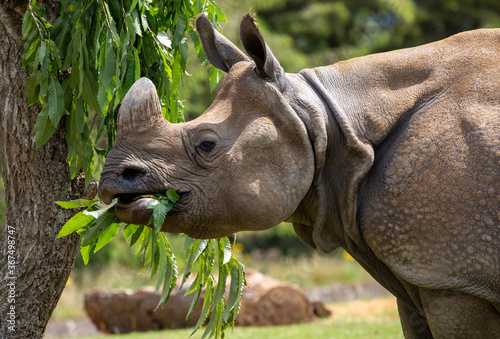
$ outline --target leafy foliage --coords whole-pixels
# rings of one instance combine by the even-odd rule
[[[200,298],[203,288],[206,288],[201,315],[193,331],[194,334],[210,318],[203,337],[224,337],[224,332],[235,320],[239,311],[242,293],[245,282],[243,265],[238,262],[232,254],[230,241],[226,238],[203,240],[197,240],[186,236],[184,248],[188,259],[180,288],[184,285],[197,263],[197,274],[186,294],[194,293],[194,297],[187,316],[189,317]],[[137,245],[136,253],[143,257],[143,271],[147,269],[151,272],[151,277],[157,276],[156,290],[163,289],[158,307],[166,303],[178,280],[178,272],[175,256],[165,234],[160,231],[166,215],[180,198],[174,190],[168,190],[165,195],[156,196],[147,208],[153,209],[150,223],[152,228],[142,225],[128,224],[123,226],[122,233],[131,246]],[[80,199],[68,202],[56,202],[61,206],[67,208],[89,207],[78,213],[65,224],[58,235],[60,238],[76,231],[81,237],[81,255],[86,265],[89,261],[90,255],[98,251],[115,237],[121,224],[115,214],[113,205],[105,207],[99,200],[84,200]],[[225,298],[227,281],[230,276],[229,295]],[[214,279],[214,270],[217,266],[218,272],[218,279]]]
[[[178,96],[178,87],[186,70],[188,55],[188,35],[191,36],[200,61],[204,62],[206,58],[202,50],[200,42],[193,29],[192,19],[200,13],[206,13],[216,27],[219,21],[226,21],[225,16],[214,0],[180,1],[144,0],[98,0],[94,1],[74,0],[61,2],[60,14],[54,22],[48,22],[43,3],[34,0],[29,2],[23,23],[23,38],[26,42],[22,66],[28,66],[30,75],[27,85],[27,98],[29,106],[38,102],[43,105],[35,124],[35,142],[37,147],[43,145],[54,133],[61,122],[65,124],[68,148],[68,159],[72,179],[81,171],[85,172],[87,183],[100,172],[103,161],[115,138],[117,116],[121,100],[135,81],[143,76],[150,78],[158,90],[164,116],[171,122],[183,121],[182,106]],[[106,141],[107,146],[104,150],[98,146],[100,140]],[[219,78],[211,75],[212,87]]]
[[[54,22],[48,22],[43,3],[32,0],[28,4],[23,23],[23,38],[26,42],[22,66],[27,66],[30,74],[27,86],[27,99],[29,106],[40,102],[41,110],[35,123],[35,143],[38,148],[49,140],[61,123],[65,124],[71,180],[81,171],[85,172],[87,183],[100,172],[103,161],[115,138],[118,111],[123,98],[134,82],[144,75],[152,80],[158,91],[164,117],[172,123],[183,121],[183,106],[179,99],[178,88],[187,66],[188,54],[188,35],[192,40],[200,62],[207,60],[191,21],[200,13],[205,13],[216,28],[219,21],[226,21],[224,14],[214,0],[180,1],[144,0],[72,0],[61,2],[60,14]],[[167,237],[160,230],[166,215],[179,198],[175,191],[168,191],[165,196],[156,197],[151,206],[153,228],[131,224],[123,226],[115,214],[113,206],[107,207],[97,200],[78,200],[57,203],[64,208],[87,208],[71,217],[60,232],[59,237],[76,232],[81,236],[81,255],[86,265],[92,253],[99,251],[115,237],[120,228],[131,246],[137,245],[137,252],[143,256],[144,270],[149,268],[152,277],[158,276],[157,290],[162,289],[160,304],[166,303],[177,281],[177,264]],[[232,257],[229,239],[207,240],[202,241],[186,238],[186,249],[189,258],[188,267],[183,277],[184,284],[195,263],[199,262],[198,275],[188,292],[196,294],[192,309],[199,299],[201,289],[207,286],[202,318],[194,330],[198,330],[209,316],[210,320],[204,335],[221,337],[238,313],[244,281],[243,266]],[[219,79],[220,72],[212,68],[209,78],[213,89]],[[229,298],[224,297],[226,282],[231,275]],[[218,280],[213,279],[214,264],[218,264]],[[105,149],[97,146],[106,143]]]

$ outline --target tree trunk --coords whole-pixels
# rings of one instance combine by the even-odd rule
[[[78,238],[77,234],[59,239],[54,239],[65,222],[73,213],[59,208],[53,201],[73,199],[78,194],[77,184],[70,180],[64,128],[60,128],[47,144],[37,150],[34,141],[34,125],[40,106],[27,107],[26,93],[27,69],[22,67],[23,44],[21,30],[22,20],[25,7],[13,8],[13,0],[0,0],[0,120],[1,160],[6,192],[6,219],[0,246],[0,338],[42,338],[51,314],[57,303],[72,269],[78,248]],[[46,9],[57,14],[54,7]]]

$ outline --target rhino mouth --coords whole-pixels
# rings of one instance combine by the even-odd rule
[[[137,194],[131,193],[129,193],[125,194],[118,194],[113,197],[117,199],[117,205],[124,207],[129,207],[134,204],[141,202],[144,199],[150,201],[155,198],[154,197],[155,194],[145,194],[135,193]]]
[[[115,207],[115,213],[122,222],[129,223],[148,224],[152,213],[152,210],[148,208],[149,204],[154,200],[157,193],[123,193],[114,195],[117,200]],[[185,192],[177,191],[180,197],[180,199],[174,206],[171,212],[179,211],[184,199],[189,196],[189,192]]]
[[[150,202],[156,198],[154,197],[162,194],[160,193],[122,193],[114,195],[114,198],[117,199],[117,205],[126,208],[131,207],[135,204],[141,204],[147,201]],[[177,191],[180,197],[179,203],[180,201],[189,196],[189,192]]]

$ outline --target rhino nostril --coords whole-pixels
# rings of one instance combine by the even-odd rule
[[[145,172],[142,170],[134,168],[128,168],[124,170],[121,175],[123,179],[124,179],[127,181],[132,181],[136,180],[145,175]]]

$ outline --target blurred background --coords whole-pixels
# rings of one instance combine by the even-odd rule
[[[227,16],[228,22],[221,24],[222,32],[239,47],[239,25],[241,17],[248,12],[255,14],[261,31],[266,41],[286,72],[297,72],[304,68],[310,68],[334,63],[338,61],[374,53],[415,46],[441,39],[462,31],[480,28],[500,27],[500,0],[340,0],[336,1],[316,0],[218,0],[219,4]],[[264,273],[300,286],[318,286],[336,283],[361,283],[372,279],[359,266],[340,250],[330,255],[315,253],[299,241],[290,224],[283,224],[264,232],[242,233],[237,235],[235,249],[237,258],[247,267],[255,268]],[[122,236],[118,235],[116,239],[91,258],[89,265],[84,266],[80,257],[52,319],[64,319],[84,316],[83,295],[86,291],[101,288],[137,288],[150,284],[149,275],[137,275],[141,267],[140,258],[134,257],[135,249],[130,249]],[[194,50],[190,50],[189,75],[184,77],[180,96],[183,100],[185,120],[194,119],[210,105],[217,91],[210,92],[207,67],[199,64]],[[177,235],[169,235],[179,266],[179,272],[183,272],[183,239]],[[0,232],[4,225],[5,209],[3,182],[0,178]]]

